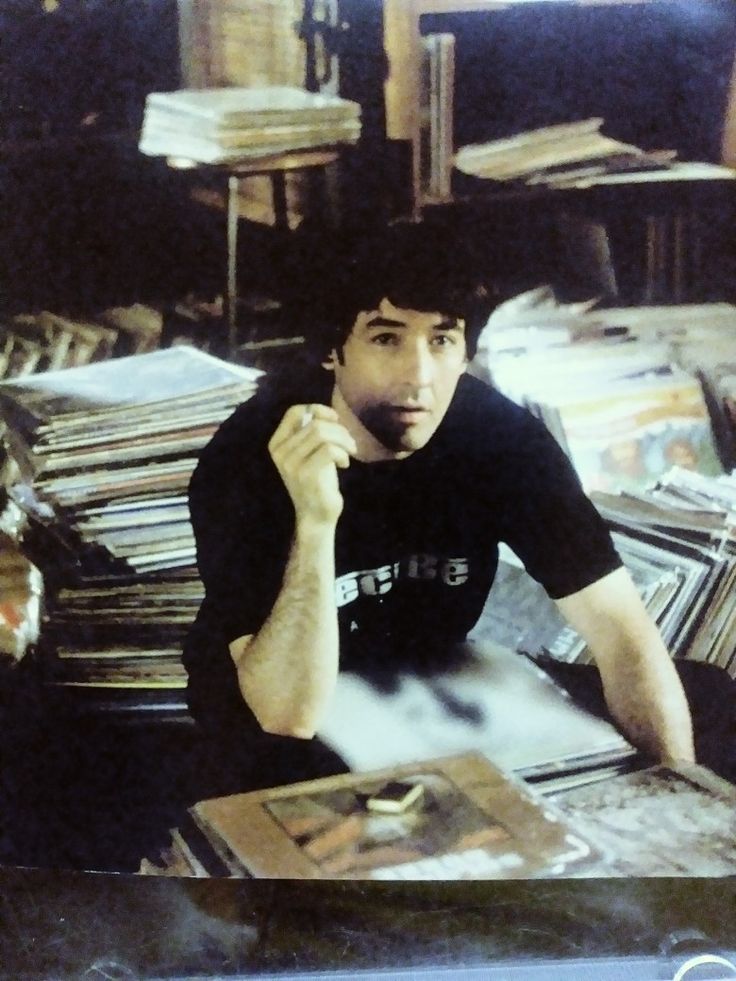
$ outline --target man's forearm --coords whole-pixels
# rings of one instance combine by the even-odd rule
[[[244,644],[235,641],[231,647],[242,695],[265,731],[306,739],[312,737],[328,705],[334,690],[338,670],[339,640],[334,588],[334,524],[297,523],[281,590],[268,618],[259,632]]]
[[[601,673],[606,701],[611,714],[632,743],[662,761],[692,761],[694,755],[691,717],[679,677],[656,626],[647,613],[628,572],[623,568],[619,568],[577,593],[557,601],[557,605],[570,624],[586,640]]]
[[[622,655],[609,665],[600,665],[606,702],[612,715],[632,743],[655,758],[664,762],[694,761],[692,725],[689,709],[676,669],[657,635],[651,639],[648,650],[639,648],[621,651]]]

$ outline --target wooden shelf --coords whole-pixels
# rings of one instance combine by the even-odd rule
[[[662,3],[667,4],[674,0],[384,0],[384,44],[388,65],[388,71],[384,89],[386,109],[386,135],[389,140],[408,141],[411,145],[411,198],[413,205],[414,217],[418,217],[420,194],[420,125],[421,41],[420,18],[425,15],[507,10],[532,3],[556,3],[563,6],[608,7]]]

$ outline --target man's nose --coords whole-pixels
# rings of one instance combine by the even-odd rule
[[[431,352],[425,341],[416,341],[418,342],[406,345],[402,366],[403,382],[416,387],[422,387],[428,385],[432,379],[434,366]]]

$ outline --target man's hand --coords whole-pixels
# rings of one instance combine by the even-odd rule
[[[265,732],[304,739],[312,738],[327,709],[335,687],[339,662],[339,637],[335,591],[335,532],[343,504],[337,477],[337,467],[346,468],[357,449],[353,439],[337,419],[334,409],[323,405],[296,405],[287,410],[267,447],[295,507],[296,519],[292,544],[281,588],[269,615],[256,635],[243,635],[230,643],[230,652],[237,670],[240,692]]]
[[[337,413],[330,407],[319,404],[295,405],[288,409],[270,441],[268,449],[290,496],[296,512],[297,524],[335,525],[342,511],[343,503],[337,479],[337,467],[345,468],[349,467],[350,457],[357,452],[355,441],[338,419]]]

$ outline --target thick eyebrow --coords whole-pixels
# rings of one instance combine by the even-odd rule
[[[383,315],[377,315],[366,322],[366,328],[404,328],[407,326],[405,322],[382,316]],[[441,319],[438,323],[432,325],[432,329],[441,331],[460,330],[463,322],[459,319],[450,317],[446,317]]]
[[[377,315],[365,323],[368,328],[378,327],[387,328],[401,328],[406,327],[406,323],[404,322],[385,317],[381,315]]]

